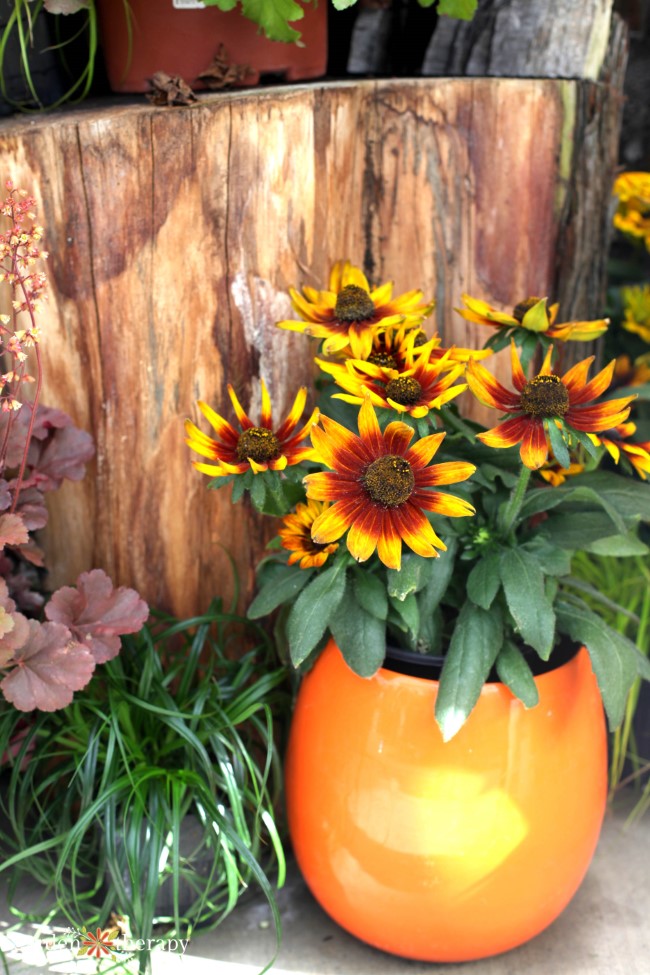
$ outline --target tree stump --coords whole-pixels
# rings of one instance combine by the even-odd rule
[[[609,197],[616,160],[621,99],[619,85],[581,81],[525,79],[420,79],[331,83],[204,96],[196,106],[169,110],[138,103],[2,122],[5,174],[42,201],[38,219],[45,226],[52,297],[43,322],[44,403],[62,408],[96,437],[97,459],[83,483],[65,486],[53,499],[45,541],[53,585],[71,581],[83,569],[102,566],[117,583],[134,585],[151,604],[185,616],[205,608],[210,597],[234,592],[227,552],[237,564],[244,605],[252,590],[254,566],[274,525],[229,500],[229,490],[206,491],[207,479],[192,469],[182,421],[197,417],[197,397],[231,417],[225,384],[232,381],[245,407],[258,405],[260,376],[267,380],[276,418],[286,415],[299,384],[312,381],[311,347],[304,337],[275,328],[275,322],[290,315],[288,286],[325,286],[332,261],[349,257],[376,283],[392,278],[397,293],[417,286],[438,300],[435,323],[447,344],[482,346],[486,333],[453,312],[464,291],[508,308],[530,293],[560,300],[564,319],[602,314]]]

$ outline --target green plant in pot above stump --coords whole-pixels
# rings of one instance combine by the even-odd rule
[[[319,340],[320,396],[327,403],[300,428],[301,397],[285,421],[276,426],[264,383],[260,420],[253,421],[230,390],[236,419],[232,424],[205,403],[198,404],[214,430],[209,434],[187,421],[187,444],[205,459],[194,463],[218,487],[231,482],[235,501],[247,490],[257,509],[284,518],[276,542],[259,568],[259,590],[248,612],[255,619],[277,611],[277,638],[304,677],[297,698],[287,757],[286,788],[290,834],[300,867],[316,898],[341,925],[378,948],[427,961],[469,960],[506,950],[537,934],[559,914],[581,882],[596,845],[606,800],[607,756],[603,701],[612,728],[619,724],[636,673],[650,677],[648,662],[631,642],[608,627],[582,597],[583,584],[571,577],[571,557],[580,548],[622,555],[645,548],[636,536],[640,521],[650,521],[650,490],[633,477],[600,468],[605,432],[626,420],[634,397],[603,399],[612,377],[613,362],[590,378],[591,358],[563,369],[564,343],[604,334],[608,321],[559,323],[558,309],[544,298],[528,297],[507,313],[466,295],[461,314],[492,329],[489,346],[511,345],[512,387],[497,382],[482,361],[492,350],[444,349],[437,335],[428,339],[421,326],[432,307],[417,290],[393,298],[391,284],[371,287],[362,271],[345,261],[334,265],[327,290],[290,291],[296,319],[278,323]],[[459,415],[454,400],[467,389],[502,417],[490,430]]]

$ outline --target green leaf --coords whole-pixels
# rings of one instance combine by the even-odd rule
[[[408,634],[411,645],[415,645],[419,630],[420,618],[418,605],[415,594],[411,593],[404,599],[396,599],[390,596],[390,604]]]
[[[353,6],[358,0],[332,0],[332,3],[335,9],[341,11],[349,8]]]
[[[625,557],[648,554],[649,548],[638,538],[634,532],[630,532],[624,535],[613,535],[599,539],[591,543],[588,549],[592,553],[604,556]]]
[[[506,641],[503,646],[496,660],[496,668],[499,678],[524,705],[527,709],[536,706],[539,700],[539,692],[529,665],[520,650],[511,641]]]
[[[544,332],[548,330],[549,326],[549,319],[546,308],[547,299],[543,298],[526,311],[521,322],[522,327],[533,332]]]
[[[249,619],[258,619],[269,614],[283,603],[294,599],[307,583],[313,574],[313,569],[302,569],[296,565],[290,566],[282,565],[283,572],[273,572],[271,578],[266,582],[252,601],[246,614]]]
[[[485,681],[501,649],[503,637],[503,625],[498,605],[488,612],[467,601],[462,608],[445,658],[435,708],[435,718],[442,732],[443,740],[448,741],[458,732],[467,719],[478,699]]]
[[[604,555],[622,556],[640,554],[644,554],[647,550],[646,546],[636,538],[633,532],[621,534],[616,531],[609,517],[605,514],[594,511],[587,512],[578,511],[564,514],[552,514],[543,525],[541,529],[545,538],[554,544],[571,551],[584,551]]]
[[[438,9],[438,14],[464,20],[471,20],[475,14],[478,4],[478,0],[439,0]]]
[[[538,535],[532,538],[518,547],[530,554],[535,558],[543,572],[553,576],[561,577],[569,574],[571,570],[571,552],[552,543],[542,536]]]
[[[399,600],[403,600],[410,594],[418,591],[426,585],[430,578],[433,570],[435,559],[408,553],[403,556],[400,570],[388,569],[387,574],[387,587],[389,595]]]
[[[476,563],[469,574],[467,582],[467,593],[472,602],[486,610],[490,608],[501,586],[501,581],[499,568],[500,564],[499,554],[493,551],[488,553]]]
[[[365,610],[356,600],[350,586],[348,586],[330,623],[331,632],[346,662],[355,673],[364,678],[371,677],[381,666],[384,660],[386,648],[386,633],[385,622]]]
[[[388,600],[385,587],[382,581],[374,574],[355,568],[353,574],[354,593],[357,603],[368,613],[380,620],[386,620],[388,613]]]
[[[645,680],[650,681],[650,660],[635,646],[634,648],[636,652],[635,655],[638,676]]]
[[[300,38],[300,32],[290,27],[289,22],[298,21],[304,17],[304,9],[293,0],[242,0],[241,6],[243,15],[261,27],[266,37],[271,40],[289,42],[297,42]]]
[[[634,645],[624,636],[605,624],[602,618],[588,608],[584,603],[576,601],[559,601],[557,607],[558,624],[574,641],[584,644],[588,649],[611,729],[615,728],[623,721],[627,696],[637,673],[637,662]]]
[[[573,427],[569,426],[569,428],[572,438],[583,446],[586,451],[592,458],[597,459],[602,452],[602,448],[600,448],[592,442],[586,433],[577,430]]]
[[[302,663],[321,638],[328,628],[341,601],[346,587],[346,579],[344,563],[340,562],[316,576],[301,592],[290,612],[287,621],[287,633],[292,664],[297,667]]]
[[[548,418],[543,420],[543,426],[555,458],[561,467],[566,469],[570,466],[571,460],[568,448],[561,429],[556,424],[553,418]]]
[[[520,342],[520,359],[522,368],[524,373],[528,373],[528,369],[538,350],[538,345],[541,340],[537,336],[541,333],[531,333],[524,333],[522,337],[516,334],[515,338],[517,342]]]
[[[250,491],[250,495],[253,506],[260,512],[264,512],[264,505],[266,497],[266,483],[263,474],[260,473],[254,476]]]
[[[458,547],[458,542],[454,537],[446,540],[447,550],[441,552],[438,558],[431,559],[431,571],[427,584],[417,593],[417,597],[421,618],[433,612],[440,602],[447,589],[455,567],[455,559]]]
[[[620,475],[613,472],[600,470],[591,473],[580,475],[579,481],[581,486],[589,487],[598,496],[605,499],[612,509],[616,510],[623,519],[635,522],[639,520],[650,521],[650,486],[647,482],[643,482],[630,477]]]
[[[555,616],[553,608],[546,595],[544,575],[534,556],[522,549],[513,548],[502,552],[499,569],[508,607],[523,641],[537,651],[543,659],[548,660],[553,646],[555,627]]]
[[[240,475],[234,479],[232,489],[231,499],[233,503],[237,503],[242,497],[245,491],[250,485],[250,480],[249,476],[251,472],[247,471],[242,475]]]

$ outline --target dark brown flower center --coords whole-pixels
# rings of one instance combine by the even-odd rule
[[[518,303],[513,310],[513,317],[520,323],[522,322],[525,315],[528,311],[542,299],[538,297],[529,297]]]
[[[567,388],[562,382],[560,378],[554,375],[541,375],[526,383],[521,394],[521,406],[524,411],[533,416],[542,417],[559,417],[566,414],[570,405],[569,394]]]
[[[386,507],[397,507],[405,502],[411,494],[415,485],[415,478],[410,464],[404,457],[392,455],[387,455],[374,460],[366,470],[362,477],[362,482],[371,500]]]
[[[333,315],[340,321],[347,322],[359,322],[371,318],[375,310],[375,306],[368,292],[364,289],[356,285],[346,285],[338,295]]]
[[[420,347],[424,345],[428,342],[428,338],[425,332],[419,329],[415,337],[413,344],[414,348]]]
[[[421,384],[415,378],[408,376],[400,376],[390,381],[386,387],[386,396],[401,405],[406,406],[414,405],[419,400],[422,390]]]
[[[251,427],[243,432],[239,437],[236,450],[237,459],[242,462],[250,458],[259,463],[264,463],[277,458],[281,452],[281,446],[279,440],[271,430],[265,428]]]
[[[370,355],[367,361],[378,366],[385,368],[397,368],[397,361],[393,356],[386,352],[378,352]]]

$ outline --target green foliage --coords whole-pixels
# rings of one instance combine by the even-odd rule
[[[15,108],[27,111],[43,108],[42,93],[38,90],[32,71],[33,32],[38,18],[47,18],[51,25],[57,21],[45,13],[43,0],[9,0],[6,6],[9,14],[0,34],[0,92],[4,100]],[[71,81],[70,86],[55,103],[46,107],[55,108],[69,102],[78,102],[89,94],[94,78],[95,60],[98,49],[98,32],[97,13],[94,0],[86,4],[79,4],[79,13],[74,15],[82,19],[77,35],[64,42],[54,45],[65,59],[65,47],[82,37],[86,47],[86,58],[78,76]],[[8,53],[11,49],[18,50],[22,72],[30,99],[26,102],[16,102],[8,91],[6,78]],[[126,2],[126,0],[115,0],[115,2]]]
[[[463,725],[477,701],[482,688],[501,650],[503,643],[503,621],[500,613],[497,609],[488,612],[467,601],[460,611],[444,662],[435,708],[435,715],[445,741],[451,739]]]
[[[282,775],[274,734],[276,716],[288,709],[284,669],[273,666],[271,644],[261,628],[223,610],[215,601],[206,614],[182,622],[166,617],[132,637],[124,637],[122,653],[102,667],[102,680],[95,680],[64,710],[25,717],[6,704],[0,710],[0,755],[5,755],[5,788],[0,794],[5,875],[11,903],[24,875],[34,877],[55,900],[55,911],[75,927],[107,924],[112,911],[127,917],[134,938],[150,938],[154,923],[165,923],[169,933],[185,937],[197,926],[215,926],[231,911],[248,883],[261,888],[271,906],[279,939],[280,921],[270,876],[276,870],[278,886],[284,881],[285,861],[275,815]]]

